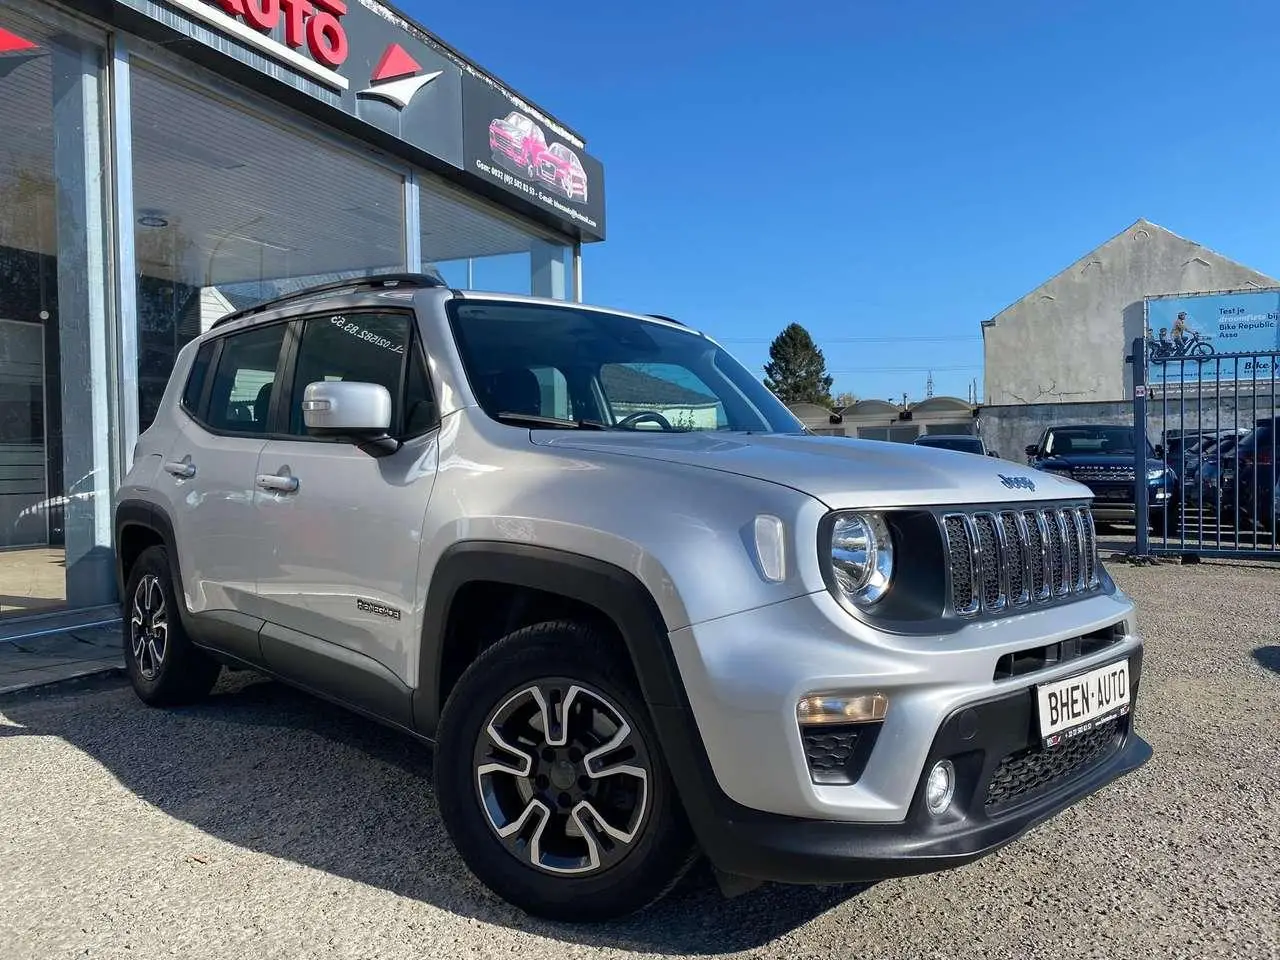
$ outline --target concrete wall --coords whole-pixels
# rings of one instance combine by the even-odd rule
[[[1160,294],[1199,292],[1272,285],[1278,282],[1143,219],[983,324],[985,403],[997,405],[1129,400],[1132,396],[1132,379],[1124,359],[1133,340],[1143,334],[1143,297]]]

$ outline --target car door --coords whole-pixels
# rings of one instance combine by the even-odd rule
[[[263,654],[269,665],[308,684],[382,714],[407,710],[409,660],[418,643],[415,608],[419,601],[418,564],[421,531],[438,464],[438,434],[436,410],[411,313],[382,310],[307,317],[297,322],[274,434],[260,452],[253,496],[263,541],[256,569],[257,613],[268,622],[262,633]],[[393,397],[391,434],[403,440],[398,451],[377,457],[349,442],[308,436],[300,405],[307,383],[327,380],[383,384]]]
[[[254,480],[258,459],[266,441],[269,414],[287,327],[279,322],[212,339],[199,349],[175,419],[179,427],[156,482],[158,492],[167,500],[187,605],[192,612],[246,629],[228,632],[228,650],[255,659],[257,655],[256,625],[245,619],[255,602],[253,559],[258,551],[259,529],[254,502]]]

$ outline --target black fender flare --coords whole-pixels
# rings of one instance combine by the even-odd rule
[[[158,536],[165,547],[174,584],[178,585],[177,594],[179,615],[185,627],[189,627],[191,613],[186,607],[181,570],[172,521],[163,509],[147,501],[129,499],[118,502],[114,512],[115,556],[116,579],[122,608],[126,601],[126,580],[124,566],[125,559],[122,547],[125,531],[130,527],[141,527]]]
[[[534,589],[577,601],[598,609],[617,626],[628,649],[645,701],[651,706],[680,706],[686,703],[670,644],[667,626],[652,595],[633,574],[613,564],[563,550],[531,544],[502,541],[464,541],[447,548],[430,575],[424,610],[414,719],[421,733],[431,736],[444,706],[441,687],[448,624],[458,592],[470,582],[484,581]]]

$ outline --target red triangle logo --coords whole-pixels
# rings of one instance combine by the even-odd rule
[[[36,44],[8,31],[0,27],[0,53],[11,53],[37,49]]]
[[[375,83],[410,76],[417,73],[422,69],[420,64],[399,44],[393,43],[386,50],[374,70],[371,80]]]

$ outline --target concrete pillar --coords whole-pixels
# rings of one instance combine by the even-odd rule
[[[54,168],[57,198],[57,311],[61,385],[63,472],[64,492],[91,493],[68,501],[64,507],[67,603],[72,608],[113,602],[116,598],[111,529],[112,462],[109,370],[106,250],[104,227],[104,170],[101,122],[103,89],[102,50],[66,39],[52,48]]]
[[[565,300],[567,285],[566,281],[565,246],[540,240],[532,240],[531,245],[531,294],[538,296]]]

